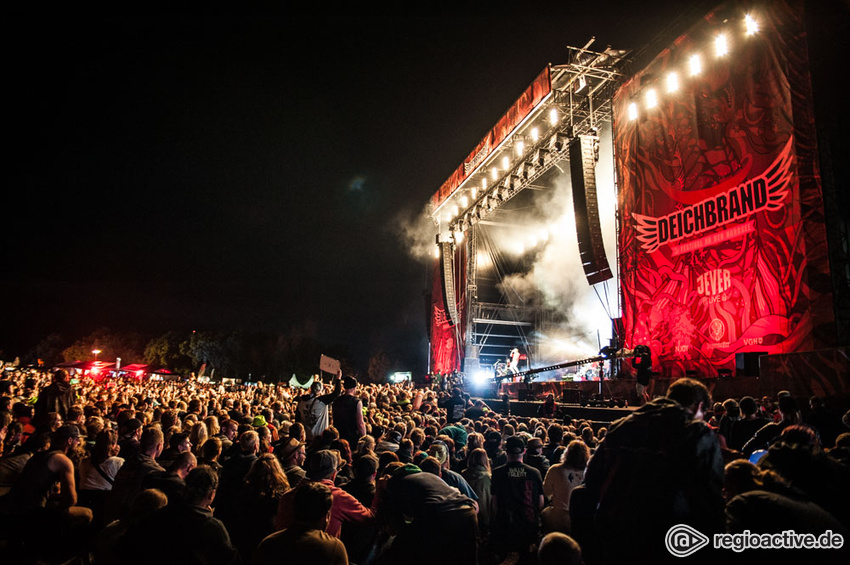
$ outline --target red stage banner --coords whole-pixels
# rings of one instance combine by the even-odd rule
[[[430,372],[445,374],[455,371],[461,372],[461,361],[464,351],[465,331],[467,319],[466,286],[466,246],[462,245],[453,252],[453,275],[459,320],[454,326],[450,325],[446,311],[446,307],[442,291],[440,259],[436,261],[432,270],[433,274],[431,290],[430,341]]]
[[[463,182],[488,155],[532,112],[535,107],[552,92],[550,68],[546,67],[527,88],[456,170],[451,175],[431,198],[431,209],[435,210],[457,190]]]
[[[790,353],[834,346],[836,340],[808,63],[801,1],[764,2],[749,14],[759,30],[747,34],[745,3],[729,2],[718,7],[667,48],[650,65],[620,88],[614,98],[614,125],[619,185],[620,228],[619,245],[625,346],[650,345],[655,369],[673,379],[693,371],[704,377],[718,376],[718,370],[740,367],[745,354]]]

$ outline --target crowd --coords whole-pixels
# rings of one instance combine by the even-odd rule
[[[654,399],[609,426],[570,417],[550,398],[537,417],[524,418],[497,411],[457,389],[413,388],[408,384],[365,385],[340,374],[328,385],[316,380],[307,391],[281,386],[226,387],[195,382],[85,380],[72,385],[65,370],[35,375],[13,373],[0,383],[0,563],[195,564],[355,563],[359,565],[408,564],[587,564],[656,563],[674,560],[664,538],[671,526],[685,523],[705,535],[748,532],[836,533],[847,539],[850,512],[850,420],[831,414],[816,397],[804,411],[788,393],[759,400],[748,397],[713,404],[704,385],[690,378],[672,382],[665,396]],[[817,562],[847,562],[847,548],[817,550]],[[717,554],[707,550],[691,557],[717,560]],[[726,552],[725,559],[754,554]]]

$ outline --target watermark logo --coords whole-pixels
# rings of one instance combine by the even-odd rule
[[[709,544],[710,539],[702,533],[687,525],[683,524],[679,524],[670,528],[665,537],[665,543],[666,547],[671,554],[676,557],[687,557]]]

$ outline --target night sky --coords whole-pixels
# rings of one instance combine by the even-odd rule
[[[51,332],[73,341],[101,327],[156,336],[171,330],[235,329],[285,331],[293,327],[310,327],[323,343],[343,344],[362,355],[380,346],[408,362],[410,370],[425,370],[427,262],[410,254],[401,227],[414,221],[438,187],[546,64],[567,62],[566,45],[581,46],[596,35],[595,48],[638,49],[675,18],[677,2],[597,3],[597,11],[563,1],[557,10],[489,9],[486,13],[460,12],[418,18],[391,15],[286,17],[5,18],[2,24],[5,89],[2,245],[3,271],[0,280],[0,349],[7,360],[23,354]]]

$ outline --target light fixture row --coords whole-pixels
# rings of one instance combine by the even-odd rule
[[[719,58],[725,57],[730,51],[728,35],[720,32],[714,39],[714,57]],[[698,53],[690,56],[687,62],[687,73],[689,77],[695,77],[703,71],[703,56]],[[672,94],[679,90],[682,82],[679,73],[672,71],[665,76],[665,93]],[[659,106],[659,94],[656,88],[649,88],[644,92],[643,99],[645,110],[651,110]],[[759,32],[759,24],[749,13],[744,19],[745,36],[751,36]],[[627,117],[631,122],[639,117],[640,111],[638,102],[633,101],[628,104],[627,111]]]

